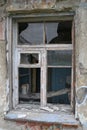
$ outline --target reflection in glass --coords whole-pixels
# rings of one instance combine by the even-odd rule
[[[51,40],[55,37],[57,37],[58,33],[57,35],[57,31],[58,23],[45,23],[46,33],[46,40],[48,44],[49,44]]]
[[[19,41],[18,39],[18,44],[23,44],[21,45],[27,44],[32,45],[43,44],[43,23],[19,23],[18,25],[19,37],[18,35],[19,39],[18,37]]]
[[[70,21],[61,21],[57,22],[53,22],[37,23],[18,23],[18,44],[20,44],[25,45],[23,44],[33,45],[44,44],[42,43],[47,44],[71,44],[71,32],[72,22]]]
[[[72,51],[68,50],[62,50],[64,51],[60,50],[62,51],[48,51],[47,56],[47,61],[48,67],[49,65],[52,66],[71,66],[72,64]]]
[[[58,22],[52,23],[46,23],[46,34],[47,44],[55,44],[53,43],[58,44],[71,44],[71,32],[72,22],[70,21],[60,21],[57,23]]]

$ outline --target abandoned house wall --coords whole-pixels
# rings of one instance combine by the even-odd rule
[[[43,1],[45,2],[41,3],[41,0],[35,0],[28,1],[28,4],[25,3],[25,6],[22,0],[22,2],[18,4],[18,1],[14,0],[14,3],[11,3],[11,5],[8,3],[5,4],[6,1],[1,0],[0,3],[0,130],[45,130],[86,130],[87,128],[87,53],[86,55],[87,51],[87,1],[83,0],[82,1],[78,0],[53,0],[47,0],[47,2],[44,0]],[[6,84],[9,84],[7,83],[8,75],[9,71],[7,66],[8,66],[8,48],[8,44],[6,36],[7,32],[6,27],[6,19],[8,16],[8,11],[13,12],[15,11],[23,13],[25,9],[26,10],[25,13],[30,11],[32,12],[37,9],[37,13],[39,7],[39,10],[42,9],[46,10],[45,9],[53,11],[56,10],[57,13],[61,11],[62,12],[67,11],[74,11],[75,15],[75,57],[76,61],[75,63],[76,71],[75,76],[76,74],[76,80],[75,84],[76,88],[76,104],[75,115],[76,117],[79,121],[80,122],[78,127],[73,127],[68,125],[62,126],[59,124],[47,124],[31,122],[14,122],[6,120],[4,120],[4,116],[8,110],[8,106],[9,107],[7,103],[9,99],[7,98],[9,93],[9,90]],[[7,7],[7,12],[6,10]]]
[[[86,43],[87,37],[87,19],[85,19],[85,17],[87,14],[87,3],[83,3],[85,2],[81,3],[80,4],[80,5],[77,11],[76,16],[77,17],[76,20],[76,103],[77,103],[76,107],[76,111],[78,111],[78,117],[82,123],[83,124],[87,126],[87,109],[86,111],[87,105],[87,62],[86,57],[87,53],[86,55],[87,51],[86,52],[87,48],[87,41]]]

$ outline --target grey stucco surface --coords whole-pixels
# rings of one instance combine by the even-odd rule
[[[48,8],[57,10],[58,11],[74,11],[75,13],[75,47],[76,65],[76,84],[75,82],[76,88],[76,113],[75,111],[76,118],[78,118],[82,126],[81,128],[80,126],[77,128],[67,128],[65,127],[60,129],[63,130],[87,130],[87,92],[86,94],[87,88],[87,1],[83,0],[81,0],[81,2],[80,4],[80,0],[67,0],[63,0],[61,1],[60,1],[55,4],[55,1],[51,1],[53,2],[49,4],[51,5],[44,4],[44,7],[41,3],[40,6],[40,8],[44,8],[44,9]],[[6,86],[7,76],[7,72],[6,53],[6,39],[2,40],[0,40],[0,130],[28,130],[34,130],[40,129],[39,125],[34,127],[33,128],[29,126],[30,127],[26,128],[26,124],[18,124],[18,123],[5,120],[4,119],[4,114],[6,114],[7,106],[7,91]],[[33,9],[33,10],[39,7],[38,5],[34,3],[34,5],[32,8],[29,4],[30,9],[34,8]],[[54,127],[49,127],[47,130],[59,130],[58,128]],[[13,9],[13,10],[17,8],[18,11],[19,7],[15,5],[14,9],[13,6],[10,6],[10,10]],[[46,130],[46,129],[47,128],[43,127],[43,130]],[[0,9],[1,10],[2,10],[2,6]],[[23,6],[24,5],[20,6],[23,7]],[[1,33],[1,29],[0,31]],[[4,33],[6,33],[5,31]],[[4,15],[5,17],[5,14]]]

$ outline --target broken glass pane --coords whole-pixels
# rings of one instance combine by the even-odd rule
[[[70,21],[61,21],[57,22],[47,23],[45,24],[46,28],[45,26],[46,30],[46,34],[47,44],[71,44],[71,32],[72,22]]]
[[[31,54],[27,53],[22,53],[21,56],[20,63],[23,64],[35,64],[39,63],[39,55],[35,53]]]
[[[19,44],[26,45],[24,44],[32,45],[43,44],[43,23],[19,23],[18,26],[18,35],[19,33],[18,38],[18,44]]]

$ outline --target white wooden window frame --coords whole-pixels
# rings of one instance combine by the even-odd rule
[[[44,46],[45,45],[19,45],[18,42],[18,23],[21,20],[16,21],[13,21],[13,106],[15,109],[16,105],[20,104],[19,103],[18,99],[19,100],[18,96],[19,98],[18,85],[18,68],[19,66],[24,67],[22,66],[28,67],[28,66],[33,68],[38,67],[42,68],[41,69],[41,82],[40,91],[41,89],[40,93],[41,97],[40,98],[41,102],[41,106],[46,106],[47,104],[47,91],[46,93],[47,89],[47,50],[72,50],[72,54],[73,52],[73,44],[54,44],[48,45],[48,44]],[[38,53],[39,51],[39,57],[41,57],[40,64],[36,65],[20,65],[20,53]],[[71,80],[73,84],[73,79],[71,79]],[[36,21],[34,20],[34,22],[38,22]],[[70,76],[73,77],[73,76],[74,75]],[[73,69],[71,70],[73,71]],[[71,73],[73,74],[73,72]],[[73,90],[72,88],[71,90]]]
[[[24,66],[27,67],[36,67],[36,66],[41,68],[41,102],[41,106],[44,107],[47,105],[47,97],[46,99],[47,94],[46,90],[47,78],[47,72],[46,67],[47,69],[47,63],[46,59],[47,55],[47,50],[72,50],[72,61],[73,61],[74,54],[73,51],[73,44],[68,44],[50,45],[46,45],[46,49],[43,45],[37,45],[37,48],[35,45],[31,47],[32,46],[27,45],[23,45],[23,46],[17,44],[17,35],[18,29],[17,31],[18,26],[17,22],[25,21],[25,18],[27,18],[26,22],[32,22],[36,20],[36,22],[39,21],[45,20],[49,18],[48,22],[49,21],[55,21],[62,20],[66,21],[67,20],[72,20],[73,22],[73,14],[71,13],[72,14],[68,14],[56,15],[50,16],[46,15],[42,17],[41,15],[38,15],[38,17],[35,15],[18,16],[8,17],[7,20],[7,37],[8,43],[9,43],[7,48],[9,48],[9,52],[7,57],[9,65],[8,68],[9,72],[8,75],[9,79],[9,83],[7,85],[9,84],[9,101],[8,99],[9,108],[10,112],[11,112],[12,109],[14,109],[19,105],[18,96],[18,72],[17,70],[20,65],[20,54],[23,53],[38,53],[39,55],[39,62],[38,64],[34,66],[30,65]],[[59,116],[55,114],[51,114],[51,112],[48,116],[47,112],[45,116],[45,113],[43,114],[40,113],[41,118],[42,117],[41,121],[37,115],[37,117],[36,119],[32,117],[31,112],[30,112],[28,121],[29,120],[33,120],[45,122],[45,121],[50,122],[58,122],[62,123],[66,122],[65,118],[67,117],[65,115],[64,118],[61,122],[60,117],[61,113]],[[18,113],[21,114],[17,111],[13,114],[17,116],[12,118],[11,114],[12,116],[13,111],[11,113],[9,113],[4,117],[7,119],[24,119],[26,117],[21,116],[21,118],[18,117]],[[71,105],[73,105],[73,103],[72,103],[74,98],[73,93],[73,78],[74,76],[73,67],[72,68],[72,78],[71,95],[72,100],[71,101]],[[73,115],[70,115],[72,121],[70,121],[70,117],[68,121],[71,125],[72,123],[73,122],[76,126],[77,124],[73,118]],[[47,114],[48,118],[46,120],[46,116]],[[53,119],[55,120],[51,120],[51,116]],[[74,62],[72,62],[72,65],[73,66]],[[74,39],[72,42],[73,43]],[[34,114],[35,116],[35,113]]]

